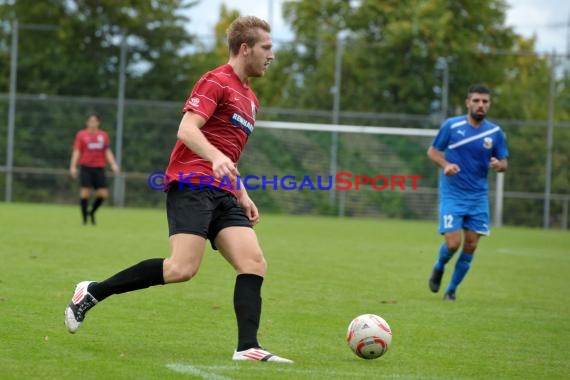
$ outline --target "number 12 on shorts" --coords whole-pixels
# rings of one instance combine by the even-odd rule
[[[443,214],[443,224],[445,229],[448,229],[453,227],[453,215],[449,214],[445,214],[444,216]]]

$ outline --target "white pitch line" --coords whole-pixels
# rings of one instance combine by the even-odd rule
[[[217,372],[240,371],[240,366],[206,365],[201,365],[193,366],[188,364],[178,363],[174,363],[172,364],[167,364],[166,367],[180,373],[188,373],[196,376],[200,376],[206,380],[214,380],[231,379],[229,378],[217,375],[211,372]],[[352,378],[354,373],[334,371],[335,370],[318,370],[304,369],[288,368],[277,366],[266,366],[267,363],[263,363],[264,365],[257,367],[248,367],[247,371],[256,370],[267,372],[273,372],[288,373],[299,376],[309,376],[317,378]]]
[[[210,372],[216,372],[241,371],[238,365],[233,366],[227,365],[201,365],[193,366],[188,364],[178,363],[166,364],[166,367],[179,373],[183,373],[201,377],[205,380],[232,380],[231,378],[218,375]],[[267,372],[273,372],[289,373],[293,375],[315,378],[323,378],[327,379],[334,378],[342,378],[351,379],[356,375],[352,372],[345,372],[330,370],[322,370],[300,369],[288,367],[274,366],[267,366],[263,365],[258,367],[247,367],[247,371],[256,370]],[[395,380],[399,379],[408,380],[416,380],[428,378],[432,380],[447,380],[450,378],[442,377],[427,377],[423,375],[411,374],[388,374],[379,378]]]
[[[167,364],[166,367],[176,372],[181,373],[191,374],[195,376],[198,376],[205,380],[231,380],[231,378],[207,372],[200,369],[194,366],[186,364],[172,363],[174,364]]]

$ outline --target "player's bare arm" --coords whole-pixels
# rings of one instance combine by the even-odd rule
[[[459,166],[456,164],[448,162],[445,158],[444,153],[431,146],[429,146],[427,154],[429,159],[437,165],[443,169],[443,173],[447,176],[451,176],[457,174],[460,170]]]
[[[237,193],[238,202],[245,212],[250,221],[253,225],[257,224],[260,220],[260,216],[257,207],[253,201],[249,196],[244,186],[239,186]]]
[[[80,155],[80,153],[78,149],[73,149],[72,156],[70,162],[70,169],[69,167],[71,177],[75,179],[76,178],[77,178],[78,173],[77,166],[79,161]]]
[[[492,156],[490,163],[490,167],[496,172],[504,172],[506,171],[508,167],[508,163],[507,159],[498,160],[497,158],[493,157]]]
[[[216,178],[222,178],[228,176],[233,182],[238,174],[235,163],[209,142],[200,129],[207,122],[204,118],[192,112],[186,112],[182,118],[176,137],[190,149],[201,157],[211,162],[213,171]]]
[[[111,149],[107,148],[105,152],[105,156],[107,161],[111,167],[111,169],[115,175],[118,174],[119,170],[119,168],[116,162],[115,157]]]

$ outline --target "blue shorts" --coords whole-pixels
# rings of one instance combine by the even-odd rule
[[[444,211],[440,212],[439,231],[440,235],[445,233],[464,229],[476,232],[478,234],[488,236],[490,235],[490,218],[488,212],[482,212],[471,214],[462,214]]]

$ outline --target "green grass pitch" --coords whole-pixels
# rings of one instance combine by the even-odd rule
[[[276,215],[264,215],[256,228],[270,266],[263,290],[263,310],[259,341],[268,349],[295,361],[295,365],[232,362],[231,355],[236,343],[236,329],[232,302],[234,271],[219,255],[208,249],[198,276],[188,283],[157,287],[109,298],[91,310],[82,328],[74,335],[66,332],[62,316],[76,282],[83,280],[100,280],[143,259],[168,255],[166,218],[163,210],[101,208],[97,227],[79,225],[79,207],[50,205],[1,203],[0,208],[0,379],[355,379],[570,379],[570,233],[520,228],[495,228],[490,238],[482,238],[472,269],[459,289],[457,303],[444,302],[441,295],[428,292],[427,280],[441,240],[436,231],[436,223],[373,219],[349,219]],[[393,331],[392,346],[383,358],[367,361],[355,357],[344,340],[347,326],[353,317],[363,313],[376,313],[387,319]],[[452,267],[447,268],[443,286],[447,284]]]

